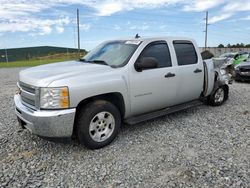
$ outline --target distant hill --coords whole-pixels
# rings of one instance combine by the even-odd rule
[[[63,53],[65,54],[68,53],[77,53],[78,51],[78,49],[72,48],[59,47],[47,46],[41,46],[37,47],[33,47],[19,48],[15,48],[7,49],[7,54],[9,62],[16,61],[27,60],[34,59],[46,56]],[[5,62],[6,60],[6,50],[4,49],[0,49],[0,62]],[[86,50],[81,50],[81,53],[86,53]]]

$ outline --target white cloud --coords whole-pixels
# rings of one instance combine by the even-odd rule
[[[208,24],[212,24],[226,19],[231,17],[233,14],[234,13],[223,13],[223,14],[217,16],[213,16],[211,19],[210,18],[208,22],[210,23]]]
[[[36,15],[44,10],[50,8],[55,5],[51,0],[47,0],[40,2],[35,2],[31,0],[0,0],[0,32],[30,32],[36,35],[46,35],[51,33],[55,29],[58,33],[63,32],[64,29],[63,26],[69,24],[69,17],[62,17],[54,19],[42,19]]]
[[[56,29],[58,33],[63,33],[64,32],[64,28],[60,26],[56,26]]]
[[[248,17],[242,18],[242,20],[250,20],[250,16],[246,16]]]
[[[209,21],[211,23],[215,23],[229,18],[236,14],[238,12],[250,11],[250,1],[242,0],[236,0],[238,1],[230,0],[226,0],[225,3],[226,3],[220,11],[220,14],[215,16],[211,17]]]
[[[184,6],[184,10],[189,11],[196,11],[198,12],[207,10],[218,6],[224,3],[227,0],[195,0],[191,1],[188,5]]]
[[[47,19],[44,20],[35,18],[26,18],[20,19],[22,18],[11,19],[4,21],[0,22],[0,32],[33,32],[40,35],[45,35],[50,34],[53,30],[53,26],[55,26],[55,28],[59,33],[62,32],[63,28],[63,26],[69,23],[69,18],[67,17],[65,18],[61,18],[53,20]]]
[[[11,14],[18,15],[29,14],[43,11],[43,10],[55,7],[67,5],[71,5],[76,4],[91,7],[96,11],[96,15],[101,16],[107,16],[115,13],[120,11],[129,10],[137,8],[152,8],[164,6],[177,3],[184,2],[184,0],[153,0],[155,1],[147,0],[139,0],[135,1],[125,0],[44,0],[39,2],[31,0],[0,0],[0,12],[6,17]],[[12,12],[17,12],[15,13]]]
[[[65,17],[64,18],[46,19],[39,18],[39,14],[47,10],[51,10],[53,7],[53,12],[60,12],[60,7],[70,5],[86,6],[92,8],[93,15],[98,16],[109,16],[118,12],[132,10],[138,8],[151,8],[166,7],[170,5],[179,5],[186,11],[197,11],[199,12],[221,6],[220,14],[210,18],[209,23],[215,23],[227,19],[234,15],[235,12],[242,11],[246,11],[250,10],[250,1],[240,0],[235,1],[233,0],[133,0],[135,1],[127,0],[45,0],[41,1],[27,0],[0,0],[0,32],[31,32],[38,33],[43,35],[52,33],[54,31],[61,33],[64,31],[64,26],[70,23],[74,24],[69,18]],[[82,24],[81,29],[88,30],[92,27],[88,24]],[[146,26],[141,26],[140,29],[145,30],[149,28]],[[116,26],[115,29],[119,29]]]
[[[120,26],[116,25],[114,27],[115,30],[121,30],[122,28]]]
[[[46,35],[51,33],[52,32],[52,28],[49,26],[44,26],[41,28],[41,32],[38,34],[42,35]]]
[[[90,3],[90,1],[84,2],[79,3],[85,5],[86,5],[91,7],[96,10],[96,15],[101,16],[109,16],[113,14],[121,11],[125,11],[132,10],[138,8],[155,8],[159,7],[166,6],[173,4],[184,2],[184,0],[136,0],[132,1],[128,0],[102,0],[104,1],[99,1],[98,3],[95,1],[91,1],[96,3]]]
[[[117,12],[119,12],[125,9],[125,7],[123,3],[118,1],[113,1],[115,2],[109,1],[111,2],[105,2],[97,5],[92,8],[94,8],[98,11],[98,15],[101,16],[107,16],[113,14]]]
[[[86,31],[88,31],[91,27],[91,25],[89,24],[80,24],[80,29]]]
[[[230,12],[230,11],[234,12],[243,11],[249,11],[250,9],[250,2],[249,0],[245,1],[247,0],[238,0],[236,1],[232,1],[227,4],[223,9],[223,11]]]
[[[135,30],[144,31],[149,29],[149,26],[145,24],[143,25],[134,25],[129,27],[130,30]]]

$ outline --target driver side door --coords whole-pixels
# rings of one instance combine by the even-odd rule
[[[168,45],[166,41],[159,41],[148,44],[144,49],[138,58],[136,63],[140,63],[140,59],[149,57],[157,59],[158,65],[156,68],[147,69],[140,72],[138,72],[134,69],[131,70],[130,75],[130,93],[131,109],[131,113],[134,115],[150,112],[162,109],[176,104],[175,98],[177,94],[177,90],[178,76],[177,67],[172,65],[171,57]]]

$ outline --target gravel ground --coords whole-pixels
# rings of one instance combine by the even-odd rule
[[[50,142],[31,134],[26,130],[20,130],[14,112],[13,95],[15,91],[17,76],[19,69],[0,69],[0,144],[0,187],[118,187],[226,187],[250,187],[250,84],[244,83],[234,83],[230,88],[229,100],[222,107],[210,107],[205,105],[186,110],[132,126],[124,125],[119,136],[110,146],[99,150],[91,151],[74,142],[65,144]]]

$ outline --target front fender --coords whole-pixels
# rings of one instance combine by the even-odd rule
[[[68,79],[53,82],[53,86],[52,84],[51,87],[61,85],[68,86],[69,90],[70,98],[70,107],[73,108],[77,107],[80,102],[88,98],[100,95],[111,93],[120,93],[122,96],[124,101],[125,109],[125,116],[130,113],[129,92],[127,79],[125,75],[120,72],[116,71],[118,72],[112,72],[112,74],[105,73],[103,74],[98,74],[91,76],[79,76]]]

